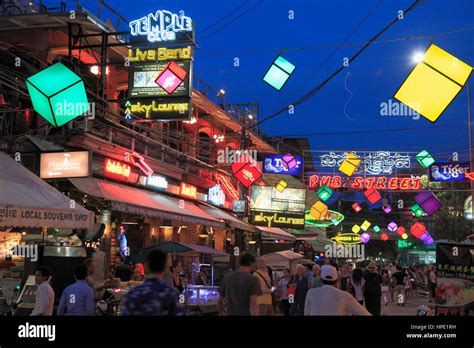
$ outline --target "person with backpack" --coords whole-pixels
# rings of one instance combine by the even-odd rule
[[[374,262],[370,262],[366,268],[366,272],[364,276],[365,282],[364,295],[365,301],[365,305],[367,309],[372,315],[376,316],[380,316],[381,312],[381,297],[382,293],[381,289],[382,281],[382,277],[377,272],[377,267]]]

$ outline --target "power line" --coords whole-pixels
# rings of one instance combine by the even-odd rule
[[[328,77],[323,81],[304,95],[301,98],[290,104],[295,107],[302,104],[313,96],[323,88],[330,81],[342,71],[345,69],[345,66],[341,66]],[[393,20],[385,27],[378,33],[374,36],[360,49],[349,59],[348,63],[350,64],[356,59],[379,37],[389,30],[392,26],[398,22],[399,20],[398,16]],[[242,131],[256,127],[264,122],[269,120],[289,110],[287,106],[278,111],[266,117],[251,125],[246,127],[242,127]],[[403,10],[404,16],[410,12],[419,4],[420,0],[415,0],[404,12]]]
[[[212,24],[208,26],[204,29],[198,33],[198,35],[203,33],[207,31],[219,23],[228,18],[240,9],[250,2],[250,0],[247,0],[242,3],[242,4],[235,8],[231,11],[222,17]]]
[[[243,12],[238,16],[230,21],[219,28],[200,39],[201,40],[203,40],[227,27],[251,11],[258,6],[263,3],[263,0],[260,0],[259,2],[245,11]]]

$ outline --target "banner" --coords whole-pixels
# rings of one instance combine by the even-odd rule
[[[468,180],[464,174],[470,172],[470,162],[451,162],[449,163],[436,163],[431,166],[429,170],[429,180],[438,182]]]
[[[437,280],[435,297],[436,301],[436,315],[441,316],[474,316],[474,245],[470,244],[458,244],[438,243],[436,249],[436,258]]]

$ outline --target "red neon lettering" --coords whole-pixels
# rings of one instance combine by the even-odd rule
[[[390,178],[388,184],[388,188],[391,190],[396,190],[398,187],[398,178],[394,177],[396,178]]]
[[[322,176],[320,182],[320,186],[326,185],[329,186],[330,184],[331,177],[329,176]]]
[[[130,177],[131,167],[125,164],[118,161],[115,161],[111,159],[106,159],[105,171],[109,173],[118,175],[126,178]]]
[[[181,183],[181,191],[180,189],[181,195],[187,196],[192,198],[196,198],[197,192],[197,191],[196,187],[192,185],[188,185],[184,183]]]
[[[400,189],[403,190],[408,190],[410,187],[410,178],[402,178],[400,181]]]
[[[383,176],[377,178],[376,187],[376,189],[384,189],[386,188],[387,178]]]
[[[363,178],[361,177],[355,177],[353,182],[350,186],[355,189],[359,189],[363,187]]]
[[[412,181],[412,188],[415,190],[420,190],[421,188],[421,178],[413,178]]]
[[[370,178],[366,178],[366,188],[368,189],[373,188],[374,183],[375,179],[374,177],[368,177]]]
[[[341,187],[341,177],[339,176],[334,176],[332,179],[331,183],[331,187],[333,188],[337,188]]]
[[[309,188],[311,189],[317,187],[318,179],[318,175],[313,175],[309,177]]]

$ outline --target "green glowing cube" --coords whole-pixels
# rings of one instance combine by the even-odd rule
[[[89,105],[84,84],[81,78],[61,63],[57,63],[26,79],[26,83],[34,109],[44,118],[55,127],[59,127],[69,122],[75,118],[89,111]]]
[[[435,159],[433,157],[428,151],[424,150],[421,151],[421,152],[416,155],[416,158],[419,163],[425,168],[427,168],[430,166],[434,163],[435,163]]]
[[[280,91],[286,83],[289,78],[295,69],[296,67],[291,63],[284,58],[279,55],[272,64],[264,76],[263,80],[278,91]]]
[[[412,211],[416,217],[420,217],[424,215],[425,212],[418,203],[415,203],[411,208]]]
[[[373,227],[374,232],[379,232],[380,231],[380,227],[376,225]]]
[[[320,187],[317,192],[318,197],[322,200],[325,201],[330,198],[332,194],[332,190],[328,186],[324,185]]]

